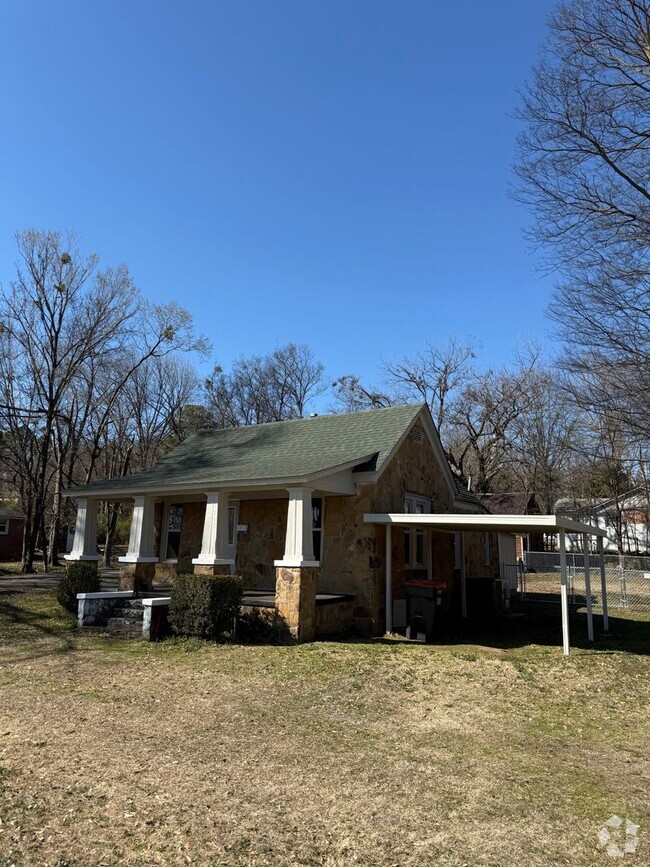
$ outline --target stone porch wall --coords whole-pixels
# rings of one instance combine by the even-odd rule
[[[243,577],[245,588],[265,589],[271,591],[275,589],[276,578],[274,561],[282,559],[284,553],[287,522],[288,494],[286,498],[255,500],[241,500],[239,506],[239,523],[248,525],[248,532],[238,534],[237,557],[237,572]]]

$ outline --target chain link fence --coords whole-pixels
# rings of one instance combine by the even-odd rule
[[[604,555],[608,607],[610,611],[625,610],[641,613],[650,613],[650,557],[627,555]],[[560,599],[560,554],[548,552],[527,552],[523,568],[519,567],[518,589],[523,600]],[[570,603],[584,604],[586,600],[584,557],[581,553],[567,553],[567,583]],[[597,555],[590,555],[589,564],[592,605],[602,606],[600,559]]]

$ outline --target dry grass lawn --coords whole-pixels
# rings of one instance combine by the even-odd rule
[[[639,848],[624,863],[650,864],[650,668],[648,623],[614,621],[618,636],[598,650],[579,649],[566,661],[556,645],[424,646],[395,642],[332,642],[293,647],[219,645],[173,641],[153,645],[76,631],[48,593],[0,598],[0,866],[13,865],[354,865],[567,865],[578,867],[612,863],[598,847],[598,830],[613,813],[641,824]]]

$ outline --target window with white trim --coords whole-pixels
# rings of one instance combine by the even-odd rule
[[[423,527],[404,528],[404,563],[406,568],[417,569],[424,569],[428,567],[427,547],[425,543],[426,537],[426,531]],[[404,500],[404,512],[408,514],[428,514],[431,510],[431,502],[430,498],[412,494],[406,494]]]
[[[234,546],[236,542],[236,506],[230,505],[228,508],[228,546]]]
[[[183,504],[169,504],[167,512],[167,519],[165,539],[165,553],[164,560],[177,561],[179,556],[180,543],[183,515]]]
[[[323,524],[323,498],[317,497],[312,497],[312,525],[313,545],[314,559],[319,562],[322,556]]]
[[[9,518],[0,518],[0,535],[8,535],[9,531]]]

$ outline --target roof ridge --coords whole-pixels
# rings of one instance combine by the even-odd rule
[[[392,411],[409,408],[415,409],[416,408],[421,409],[427,405],[425,401],[420,402],[400,404],[383,407],[374,407],[369,409],[339,413],[333,412],[321,414],[312,414],[295,418],[274,420],[265,422],[253,422],[249,424],[212,428],[207,428],[197,431],[198,434],[209,434],[217,431],[234,430],[240,430],[248,428],[258,428],[281,424],[288,424],[292,423],[313,421],[317,419],[329,419],[338,418],[357,417],[379,412]]]

